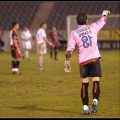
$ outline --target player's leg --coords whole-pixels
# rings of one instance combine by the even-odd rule
[[[25,50],[26,48],[25,41],[22,41],[23,53],[22,58],[25,58]]]
[[[102,76],[100,62],[98,59],[97,61],[93,62],[92,65],[92,69],[91,73],[93,84],[92,94],[93,94],[92,110],[92,113],[95,114],[96,114],[97,110],[98,103],[100,95],[100,77]]]
[[[20,67],[20,57],[21,57],[19,53],[16,51],[15,50],[16,56],[16,57],[15,70],[16,74],[20,74],[19,65]]]
[[[13,49],[11,49],[11,55],[12,59],[11,62],[12,72],[14,75],[15,71],[15,69],[16,65],[15,67],[16,63],[16,59],[15,50]]]
[[[25,49],[25,51],[24,55],[26,59],[29,59],[29,50],[27,49]]]
[[[26,60],[28,56],[27,44],[27,41],[24,41],[24,56]]]
[[[20,59],[19,60],[20,56],[16,49],[12,49],[11,51],[12,59],[12,73],[14,74],[18,74],[19,73],[19,69]]]
[[[44,69],[43,64],[43,54],[40,54],[39,57],[39,70],[43,70]]]
[[[20,74],[19,65],[20,67],[20,59],[18,57],[16,60],[16,74]]]
[[[43,60],[44,57],[44,53],[45,55],[47,53],[46,48],[46,44],[41,44],[38,48],[39,60],[39,70],[44,70],[43,63],[44,58]]]
[[[38,59],[39,67],[39,71],[40,69],[43,65],[43,57],[41,53],[41,45],[39,44],[38,43],[37,48]]]
[[[31,43],[32,42],[28,41],[26,43],[26,59],[29,59],[29,52],[31,49],[32,48]]]
[[[52,60],[53,56],[53,50],[51,46],[50,48],[50,57]]]
[[[90,114],[90,111],[88,106],[89,104],[89,98],[88,93],[89,81],[89,77],[82,79],[82,83],[81,92],[81,97],[83,105],[84,114]]]
[[[57,46],[55,46],[54,49],[54,59],[57,60],[58,50]]]
[[[12,73],[16,72],[15,71],[15,64],[16,62],[14,58],[13,57],[11,61]]]
[[[87,65],[80,65],[80,74],[82,78],[82,82],[81,91],[81,97],[83,106],[84,114],[90,114],[90,111],[88,106],[89,104],[89,98],[88,94],[89,80],[89,66]]]
[[[92,93],[93,97],[92,106],[92,114],[96,114],[97,110],[98,103],[100,94],[100,84],[99,77],[92,77],[93,85]]]

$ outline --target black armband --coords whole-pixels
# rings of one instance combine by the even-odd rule
[[[67,60],[68,59],[71,57],[71,51],[68,51],[65,55]]]

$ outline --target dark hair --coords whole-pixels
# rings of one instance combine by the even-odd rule
[[[85,13],[80,13],[78,14],[76,19],[78,24],[81,25],[82,25],[86,24],[87,16]]]
[[[16,22],[13,22],[12,24],[12,28],[14,28],[15,25],[20,23]]]
[[[44,24],[48,24],[46,22],[42,22],[40,25],[41,28]]]

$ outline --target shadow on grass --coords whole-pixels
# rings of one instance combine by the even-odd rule
[[[80,112],[77,112],[66,110],[55,109],[49,108],[44,108],[38,107],[34,105],[30,105],[32,106],[24,106],[14,107],[10,107],[12,108],[22,110],[34,110],[41,111],[52,112],[50,111],[54,112],[67,113],[81,114],[84,114]]]

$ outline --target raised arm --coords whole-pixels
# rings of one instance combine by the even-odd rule
[[[91,26],[94,26],[95,27],[97,32],[99,32],[102,27],[106,24],[108,14],[110,14],[110,11],[106,10],[105,9],[102,13],[102,18],[101,16],[100,20],[96,21],[96,22],[91,24]]]

